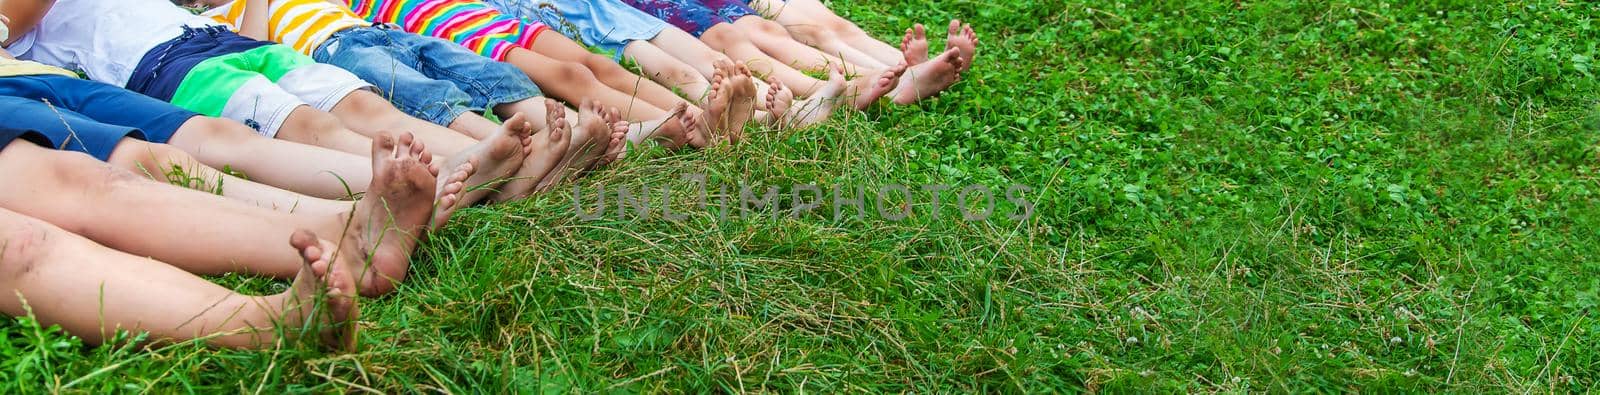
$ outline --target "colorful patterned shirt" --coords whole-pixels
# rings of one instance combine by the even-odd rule
[[[397,25],[409,32],[453,41],[485,56],[502,61],[513,48],[528,48],[536,37],[549,27],[537,22],[526,22],[503,14],[493,7],[476,0],[347,0],[355,14],[371,22]]]

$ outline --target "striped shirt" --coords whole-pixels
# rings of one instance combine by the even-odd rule
[[[288,45],[303,54],[309,55],[329,39],[333,34],[350,28],[368,26],[370,23],[353,14],[349,10],[323,0],[270,0],[268,24],[268,40]],[[208,10],[204,15],[220,22],[238,26],[242,24],[246,0],[237,0],[225,5]]]
[[[512,48],[529,48],[537,35],[548,28],[542,23],[522,20],[503,14],[491,6],[477,0],[347,0],[355,14],[371,22],[397,25],[409,32],[444,39],[458,43],[484,56],[503,61]]]

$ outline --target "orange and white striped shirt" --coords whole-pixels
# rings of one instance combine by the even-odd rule
[[[370,23],[354,14],[347,8],[322,0],[270,0],[267,35],[269,40],[287,45],[308,56],[336,32],[355,27],[369,26]],[[246,1],[269,1],[267,0],[237,0],[207,11],[202,14],[223,23],[238,27],[243,21],[243,15]]]

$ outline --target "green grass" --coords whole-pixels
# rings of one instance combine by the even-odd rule
[[[570,189],[513,205],[471,209],[424,247],[410,277],[395,296],[365,301],[363,351],[335,357],[298,344],[268,351],[219,351],[189,344],[146,350],[89,346],[21,319],[0,326],[0,381],[7,391],[242,391],[657,392],[786,392],[1319,391],[1586,392],[1600,388],[1600,236],[1600,92],[1596,79],[1599,7],[1588,2],[1368,1],[1244,1],[1112,2],[1069,0],[962,1],[838,0],[834,8],[890,41],[909,24],[967,17],[984,36],[978,68],[946,96],[914,106],[873,109],[812,130],[753,134],[748,144],[677,155],[652,152],[578,182],[590,203],[596,185],[669,186],[687,196],[686,173],[705,173],[715,185],[1028,185],[1038,214],[1030,220],[962,221],[947,192],[936,219],[926,193],[915,195],[911,220],[836,220],[822,211],[794,218],[722,218],[677,199],[690,218],[576,219]],[[284,287],[258,279],[222,279],[254,293]]]

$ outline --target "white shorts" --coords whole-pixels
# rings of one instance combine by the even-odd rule
[[[233,92],[223,107],[220,117],[240,121],[268,137],[275,137],[293,110],[303,105],[327,112],[353,92],[362,89],[373,90],[374,87],[346,70],[323,64],[310,64],[297,67],[281,76],[275,83],[263,75],[255,75]]]

